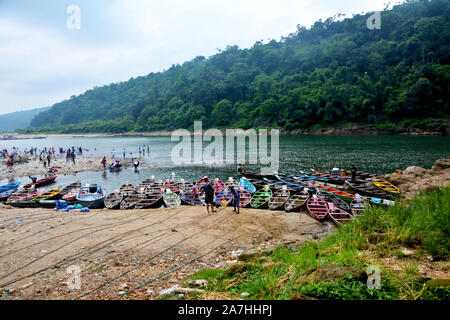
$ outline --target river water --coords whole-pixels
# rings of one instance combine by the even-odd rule
[[[391,173],[398,169],[404,169],[409,166],[415,165],[430,168],[437,159],[450,156],[450,137],[394,136],[279,136],[279,173],[298,173],[302,170],[309,170],[315,163],[319,169],[328,170],[335,166],[342,168],[350,168],[353,163],[358,170],[381,174]],[[111,157],[111,153],[114,148],[116,157],[122,158],[122,150],[126,149],[128,159],[132,151],[134,158],[139,156],[138,148],[145,145],[150,147],[150,154],[141,155],[141,161],[147,169],[143,167],[136,171],[132,168],[125,169],[118,173],[102,172],[87,172],[64,176],[60,175],[57,179],[57,185],[65,185],[80,180],[84,183],[96,183],[102,186],[107,192],[111,192],[127,181],[135,185],[141,181],[152,176],[158,179],[166,179],[171,172],[176,172],[188,181],[196,181],[203,176],[216,177],[225,180],[232,176],[237,179],[236,164],[208,165],[204,164],[176,166],[172,161],[171,152],[178,142],[172,142],[170,137],[161,137],[71,137],[4,141],[0,141],[0,149],[6,148],[11,151],[13,146],[22,149],[33,147],[40,149],[44,147],[55,147],[55,149],[81,146],[86,150],[83,156]],[[257,171],[261,165],[250,165],[243,164],[244,168]],[[0,185],[8,182],[0,177]],[[207,146],[210,142],[204,142],[203,147]],[[227,144],[224,138],[224,149]],[[28,177],[22,180],[28,182]],[[248,156],[248,147],[246,152]]]

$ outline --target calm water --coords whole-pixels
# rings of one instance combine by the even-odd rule
[[[450,137],[373,136],[280,136],[280,167],[278,171],[282,173],[297,173],[301,170],[309,170],[315,163],[321,169],[327,170],[335,166],[342,168],[350,168],[353,163],[359,170],[381,174],[388,173],[414,165],[430,168],[437,159],[450,156]],[[112,148],[116,150],[116,157],[122,157],[122,149],[126,149],[127,157],[139,155],[138,146],[150,145],[150,153],[143,156],[141,161],[151,168],[142,168],[136,172],[133,168],[125,169],[118,173],[102,172],[88,172],[65,176],[58,176],[57,185],[66,185],[77,180],[87,183],[97,183],[101,185],[109,192],[117,188],[126,181],[136,184],[149,177],[154,176],[158,179],[165,179],[172,172],[178,172],[186,181],[195,181],[206,175],[224,180],[231,176],[237,178],[236,165],[209,166],[205,165],[174,166],[171,159],[171,150],[178,142],[171,142],[171,137],[107,137],[71,138],[67,137],[30,140],[0,141],[0,149],[16,147],[23,149],[33,147],[41,148],[46,147],[64,148],[81,146],[87,150],[85,156],[104,156],[111,157]],[[255,165],[244,165],[244,167],[255,171],[260,167]],[[0,178],[0,184],[5,184],[6,180]],[[28,177],[22,180],[28,182]]]

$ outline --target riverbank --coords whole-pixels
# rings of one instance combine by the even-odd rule
[[[450,300],[449,226],[448,222],[450,218],[450,187],[428,192],[424,192],[407,205],[386,208],[372,207],[362,216],[355,221],[339,228],[335,235],[320,240],[307,242],[295,248],[279,247],[274,250],[259,250],[240,256],[237,264],[227,268],[201,270],[182,281],[180,285],[186,287],[191,280],[206,280],[208,284],[203,292],[191,294],[185,299],[238,299],[263,300],[267,299],[296,300]]]
[[[450,120],[446,119],[421,119],[417,120],[407,120],[396,123],[372,124],[341,124],[330,126],[315,126],[305,129],[296,129],[288,130],[284,128],[280,128],[280,134],[285,135],[323,135],[328,136],[339,135],[337,136],[394,135],[425,136],[446,136],[450,135]],[[14,139],[24,139],[48,137],[48,138],[69,137],[117,137],[131,136],[138,137],[171,136],[173,131],[162,130],[153,132],[136,132],[114,133],[84,133],[64,134],[52,133],[18,134],[14,135]],[[220,129],[224,135],[227,129]]]
[[[60,157],[56,155],[51,161],[50,166],[44,167],[42,162],[34,158],[29,159],[23,158],[22,163],[17,163],[13,166],[13,170],[11,172],[6,166],[6,160],[2,159],[0,162],[0,176],[3,179],[9,179],[22,177],[35,176],[39,177],[48,173],[50,167],[55,167],[59,168],[57,173],[65,175],[74,174],[82,172],[95,171],[104,171],[103,167],[101,163],[102,157],[97,157],[77,156],[75,160],[75,165],[71,160],[67,162],[65,156]],[[124,168],[132,167],[131,161],[128,159],[124,160],[119,158]],[[113,159],[107,158],[107,170],[110,163],[114,161]]]
[[[331,223],[321,223],[303,213],[288,213],[281,211],[242,209],[239,215],[233,213],[231,208],[219,208],[217,214],[207,215],[204,207],[181,207],[133,211],[103,210],[93,210],[88,213],[73,212],[68,213],[45,209],[16,209],[3,207],[0,223],[0,295],[2,299],[114,299],[121,293],[142,285],[143,286],[125,296],[130,299],[155,299],[162,290],[169,288],[194,272],[208,267],[221,268],[237,258],[232,253],[241,248],[248,253],[254,248],[303,243],[309,239],[322,237],[334,230]],[[67,286],[68,276],[66,269],[70,266],[78,266],[81,270],[81,289],[70,290]]]

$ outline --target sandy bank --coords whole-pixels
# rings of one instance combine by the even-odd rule
[[[0,223],[0,290],[9,290],[8,296],[2,296],[7,299],[76,299],[107,299],[116,298],[119,292],[134,288],[146,281],[150,282],[126,298],[152,299],[162,290],[171,287],[192,272],[205,268],[226,267],[233,260],[232,251],[243,248],[244,252],[260,247],[272,248],[278,244],[301,243],[308,239],[322,237],[332,230],[331,223],[321,223],[305,214],[247,209],[242,209],[240,215],[233,214],[231,208],[221,208],[216,215],[206,215],[204,207],[184,207],[135,211],[94,210],[86,214],[74,212],[64,213],[41,209],[7,209],[2,207]],[[81,289],[70,291],[67,286],[68,276],[66,269],[72,264],[81,268]],[[167,279],[157,277],[169,271]]]

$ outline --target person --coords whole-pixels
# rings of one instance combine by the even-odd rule
[[[102,166],[103,164],[104,171],[106,168],[106,163],[107,161],[105,155],[101,161]]]
[[[237,172],[240,173],[242,172],[242,169],[241,164],[238,164],[237,168]]]
[[[123,159],[127,158],[126,157],[126,151],[127,150],[123,149]]]
[[[232,186],[229,186],[232,198],[233,210],[234,213],[235,211],[238,215],[240,212],[240,195],[239,191]],[[237,207],[237,212],[236,210]]]
[[[45,156],[42,158],[43,165],[45,169],[46,167],[47,160]]]
[[[47,157],[48,168],[49,166],[50,168],[51,160],[51,156],[50,153]]]
[[[140,164],[139,160],[137,160],[133,162],[133,164],[136,170],[138,168]]]
[[[33,185],[35,182],[36,184],[37,178],[33,176],[29,176],[29,177],[32,181]]]
[[[194,197],[194,202],[197,202],[198,200],[198,191],[199,193],[197,182],[194,181],[193,184],[192,192]]]
[[[315,163],[314,165],[313,168],[314,166],[314,171],[318,171],[318,169]]]
[[[72,161],[74,165],[75,163],[75,156],[76,158],[75,152],[72,152],[71,155]]]
[[[204,180],[205,183],[200,189],[202,193],[205,193],[205,200],[207,212],[208,215],[209,213],[209,206],[210,206],[213,213],[217,212],[216,211],[214,208],[214,190],[213,186],[212,186],[209,178],[205,177]]]
[[[356,183],[356,176],[357,168],[356,170],[355,165],[352,165],[351,172],[351,181],[352,183]]]
[[[12,172],[12,163],[10,159],[8,159],[6,164],[10,172],[11,170]]]
[[[115,157],[115,149],[113,149],[111,153],[111,156],[113,160]]]

